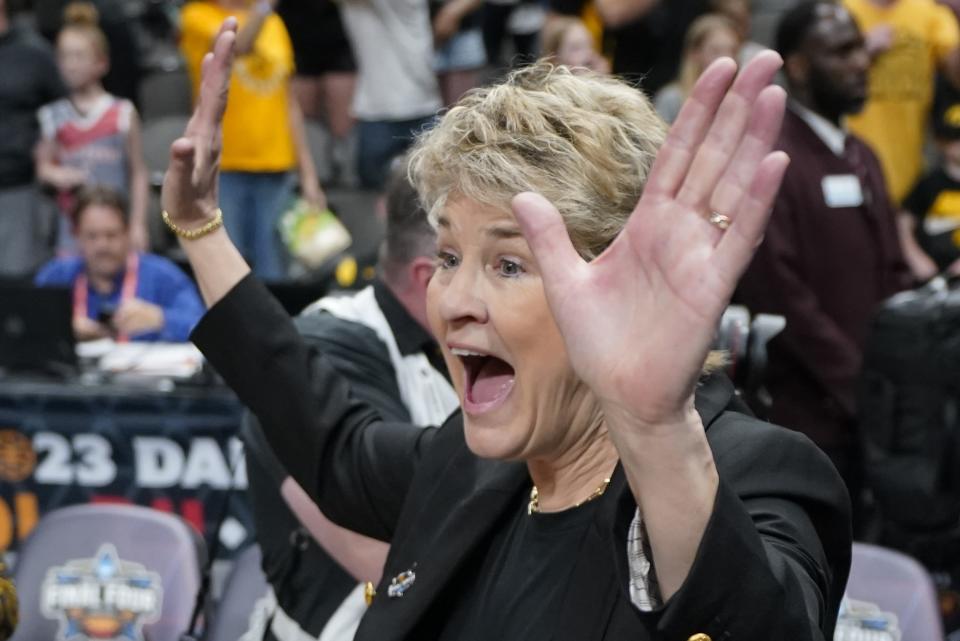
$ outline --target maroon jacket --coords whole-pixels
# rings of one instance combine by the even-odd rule
[[[785,331],[770,343],[767,387],[773,399],[770,421],[804,432],[822,447],[843,446],[851,441],[855,415],[855,391],[868,324],[878,302],[910,284],[896,232],[895,211],[886,196],[887,192],[877,158],[864,142],[849,135],[846,148],[861,160],[859,169],[844,157],[838,157],[799,116],[788,109],[778,145],[792,160],[779,193],[765,237],[739,287],[736,299],[755,313],[782,314],[788,322]],[[866,197],[863,205],[854,207],[830,207],[826,203],[822,181],[826,175],[860,175]]]

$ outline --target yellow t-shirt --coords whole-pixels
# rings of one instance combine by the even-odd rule
[[[288,171],[296,166],[296,155],[288,111],[289,102],[289,79],[294,69],[292,44],[281,19],[272,13],[265,22],[251,52],[236,59],[230,85],[228,105],[223,122],[223,144],[222,169],[228,171],[265,172]],[[209,50],[223,20],[232,15],[237,16],[241,29],[249,15],[247,11],[229,11],[210,1],[197,1],[186,4],[181,13],[181,49],[186,60],[196,97],[199,86],[202,59]]]
[[[895,36],[892,47],[874,60],[869,75],[869,98],[863,112],[847,119],[851,130],[866,140],[878,155],[884,172],[891,198],[898,205],[919,178],[922,170],[922,150],[933,93],[935,73],[939,63],[960,44],[960,33],[955,17],[949,9],[930,0],[899,0],[888,7],[880,7],[867,0],[843,0],[865,35],[876,26],[887,24],[893,26]]]
[[[598,11],[593,1],[589,0],[584,6],[581,13],[581,20],[589,31],[594,41],[595,49],[602,52],[604,50],[603,33],[603,23]]]

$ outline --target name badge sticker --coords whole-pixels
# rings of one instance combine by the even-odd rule
[[[851,173],[842,175],[829,175],[822,178],[822,187],[824,199],[828,207],[835,208],[860,207],[864,202],[864,195],[859,178]]]

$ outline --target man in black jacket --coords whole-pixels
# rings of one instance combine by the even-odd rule
[[[0,83],[0,277],[27,277],[48,257],[38,197],[34,185],[34,168],[33,149],[39,138],[39,124],[35,113],[42,105],[61,97],[65,92],[52,51],[38,36],[23,28],[12,24],[7,0],[0,0],[0,67],[3,71],[3,79]]]
[[[377,409],[385,421],[405,423],[441,424],[457,405],[456,395],[446,378],[446,368],[432,336],[425,330],[425,287],[434,270],[435,235],[405,175],[405,163],[398,163],[389,181],[386,195],[387,229],[375,283],[355,295],[325,297],[308,308],[297,320],[298,328],[312,346],[327,355],[351,385],[352,393]],[[377,582],[386,550],[384,543],[342,531],[327,523],[318,527],[302,512],[295,514],[280,495],[280,488],[289,475],[270,450],[254,420],[249,420],[245,428],[248,449],[247,466],[257,537],[263,553],[263,567],[274,593],[262,602],[261,623],[267,629],[253,633],[257,639],[284,641],[294,626],[311,638],[336,631],[336,639],[351,636],[366,606],[357,580]],[[338,547],[324,548],[331,530],[347,544],[350,559],[337,555]]]

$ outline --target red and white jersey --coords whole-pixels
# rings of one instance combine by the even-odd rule
[[[56,158],[59,164],[85,170],[88,176],[87,184],[109,186],[127,195],[129,184],[129,162],[127,148],[127,139],[134,107],[130,101],[106,94],[86,113],[81,113],[67,97],[44,106],[37,112],[44,140],[53,141],[57,147]]]

